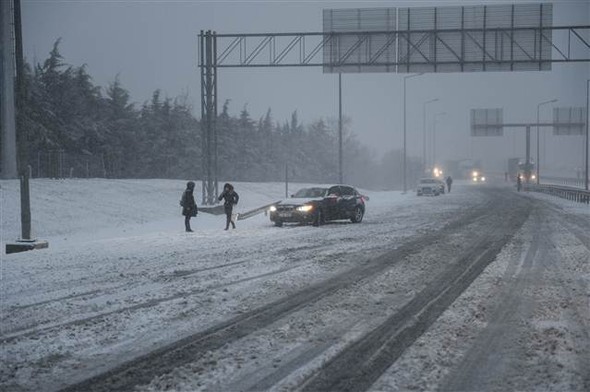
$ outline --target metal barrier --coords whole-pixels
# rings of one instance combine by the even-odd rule
[[[590,192],[582,189],[565,186],[549,185],[524,184],[522,188],[526,191],[539,192],[577,202],[588,204],[590,204]]]
[[[573,178],[555,177],[551,177],[541,176],[541,182],[545,185],[563,185],[567,186],[583,188],[585,184],[584,178]]]

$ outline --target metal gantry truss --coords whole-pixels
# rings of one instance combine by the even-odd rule
[[[472,28],[416,30],[337,32],[219,34],[209,31],[200,35],[209,36],[220,49],[215,58],[215,66],[220,68],[251,67],[289,67],[320,66],[337,72],[354,72],[357,67],[390,68],[390,72],[418,72],[415,67],[431,67],[433,72],[453,72],[448,69],[437,69],[442,66],[457,66],[456,71],[470,71],[466,66],[478,66],[484,69],[491,66],[491,71],[495,71],[499,65],[505,66],[504,70],[518,70],[518,64],[533,64],[540,71],[544,63],[585,62],[590,61],[590,39],[583,37],[590,32],[590,26],[572,26],[500,28]],[[334,57],[330,49],[338,46],[344,39],[348,40],[347,50]],[[389,60],[385,54],[393,47],[399,47],[396,58]],[[544,47],[551,47],[557,55],[553,59],[543,52]]]
[[[549,70],[554,63],[590,62],[590,25],[558,26],[540,26],[533,27],[430,29],[412,29],[388,31],[324,32],[219,34],[213,31],[201,31],[199,35],[199,64],[201,76],[201,127],[203,134],[203,204],[214,204],[218,195],[217,160],[217,136],[216,129],[218,68],[294,67],[323,67],[325,73],[366,72],[388,72],[403,73],[426,72],[457,72]],[[342,42],[346,42],[346,49],[342,51]],[[552,54],[546,53],[549,47]]]

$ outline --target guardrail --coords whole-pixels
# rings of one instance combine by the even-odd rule
[[[543,185],[562,185],[575,187],[584,188],[585,183],[583,178],[572,178],[556,177],[552,177],[540,176],[540,180]]]
[[[543,193],[581,203],[590,204],[590,192],[582,189],[571,187],[566,186],[548,185],[524,184],[522,188],[526,191],[530,191]]]

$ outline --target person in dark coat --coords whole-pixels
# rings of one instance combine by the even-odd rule
[[[517,175],[517,191],[520,192],[521,190],[522,183],[521,176],[519,175]]]
[[[237,205],[239,200],[239,196],[232,185],[227,182],[224,186],[224,190],[218,199],[219,201],[224,200],[224,208],[226,216],[226,226],[225,230],[229,230],[229,225],[231,224],[233,229],[236,229],[235,223],[232,219],[232,214],[234,205]]]
[[[451,186],[453,181],[450,175],[446,178],[447,189],[450,194],[451,191]]]
[[[185,217],[185,228],[186,232],[192,232],[193,230],[191,229],[190,222],[191,217],[196,217],[198,211],[196,203],[194,197],[193,193],[195,185],[194,181],[189,181],[180,201],[180,205],[183,207],[182,213]]]

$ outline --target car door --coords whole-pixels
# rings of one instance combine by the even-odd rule
[[[341,186],[341,199],[339,202],[339,218],[348,218],[352,216],[357,200],[357,194],[354,188],[346,186]]]
[[[324,200],[324,207],[326,219],[338,219],[339,211],[339,204],[342,198],[341,195],[341,186],[333,186],[328,189],[327,195]]]

